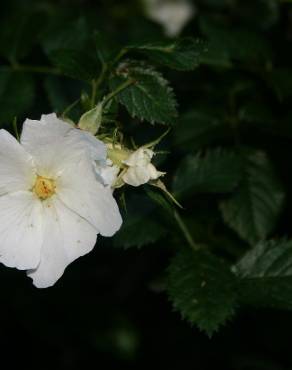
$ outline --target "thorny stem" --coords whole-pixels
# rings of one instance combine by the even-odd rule
[[[193,250],[198,251],[199,249],[198,245],[195,242],[186,225],[181,217],[177,211],[175,209],[174,213],[174,217],[185,238],[188,243]]]

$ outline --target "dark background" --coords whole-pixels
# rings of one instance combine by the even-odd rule
[[[124,367],[128,369],[147,369],[154,367],[203,370],[218,368],[240,370],[292,370],[292,314],[288,312],[241,308],[237,316],[210,339],[196,328],[192,328],[173,311],[164,290],[164,274],[175,245],[181,243],[174,238],[165,237],[140,249],[134,247],[125,250],[109,240],[100,237],[94,251],[71,264],[54,287],[43,290],[35,289],[22,272],[0,266],[0,357],[2,364],[45,369],[53,368],[70,369],[90,368],[113,369]],[[292,72],[291,67],[292,5],[283,1],[197,0],[197,14],[185,28],[183,34],[209,39],[211,53],[196,71],[183,73],[164,71],[175,89],[182,117],[194,107],[202,114],[207,112],[219,119],[226,116],[240,120],[240,139],[245,143],[268,151],[277,167],[279,174],[287,189],[291,185],[291,123]],[[65,28],[77,34],[73,27],[80,22],[91,32],[98,30],[108,46],[114,48],[138,41],[161,39],[163,35],[162,28],[144,17],[143,8],[138,1],[48,1],[2,1],[0,10],[0,124],[10,131],[13,117],[17,114],[19,126],[25,117],[38,119],[41,113],[60,112],[87,88],[81,81],[35,73],[13,71],[19,62],[27,66],[47,66],[51,63],[47,55],[50,41],[58,38]],[[184,131],[183,118],[166,141],[173,151],[163,165],[170,172],[166,180],[171,188],[171,174],[184,153],[194,151],[208,143],[222,143],[228,146],[236,139],[230,127],[195,138],[192,127]],[[204,209],[198,222],[205,222],[205,214],[217,216],[212,198],[207,200],[203,197],[189,200],[186,214],[192,219],[192,209]],[[276,233],[289,235],[291,222],[290,196]],[[150,134],[160,132],[144,124],[136,135],[143,143]],[[10,82],[5,84],[4,68],[11,69]],[[221,223],[216,221],[215,229],[219,240]],[[134,133],[137,127],[130,122],[127,130]],[[239,91],[235,105],[231,98],[234,91]],[[82,44],[82,34],[80,38],[67,41]],[[229,241],[237,238],[225,231]],[[199,226],[190,223],[192,229]],[[143,190],[137,192],[140,197]]]

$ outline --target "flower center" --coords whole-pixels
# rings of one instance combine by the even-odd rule
[[[54,180],[46,178],[41,176],[37,176],[37,177],[33,190],[38,197],[42,200],[44,200],[52,196],[55,192],[56,187],[55,182]]]

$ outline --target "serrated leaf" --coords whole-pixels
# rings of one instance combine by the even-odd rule
[[[153,124],[155,123],[166,124],[173,124],[177,116],[176,103],[173,91],[170,87],[168,81],[164,79],[161,74],[151,67],[142,63],[132,62],[130,61],[120,64],[115,74],[110,80],[110,86],[113,91],[128,80],[133,80],[134,83],[118,94],[117,98],[120,103],[125,106],[131,116],[136,117],[142,120],[146,120]]]
[[[240,287],[239,289],[242,301],[251,305],[289,309],[292,309],[292,241],[285,239],[277,240],[263,241],[259,243],[252,249],[235,265],[233,269],[240,279]]]
[[[34,87],[34,83],[33,79],[29,75],[21,73],[5,72],[0,72],[0,124],[6,124],[12,121],[15,116],[21,115],[29,109],[33,103],[34,98],[35,94]]]
[[[245,240],[251,244],[266,239],[275,227],[279,215],[282,209],[284,198],[284,191],[275,173],[272,165],[265,154],[260,151],[248,151],[243,154],[244,171],[242,180],[239,186],[231,197],[221,203],[221,209],[225,222],[232,228]]]
[[[180,197],[186,197],[196,193],[221,193],[230,192],[237,186],[241,179],[243,170],[241,157],[234,152],[222,149],[209,150],[204,156],[200,153],[196,155],[187,155],[182,161],[174,176],[173,187],[174,194]]]
[[[155,62],[171,68],[184,71],[191,70],[195,69],[200,63],[201,57],[207,50],[206,43],[201,40],[197,39],[189,38],[185,38],[171,41],[152,43],[142,45],[130,46],[129,49],[133,49],[139,51],[145,55],[150,59]]]
[[[168,269],[168,285],[167,290],[175,310],[181,312],[183,318],[187,319],[192,325],[196,325],[210,336],[222,325],[233,316],[236,306],[237,293],[235,288],[236,280],[229,268],[224,262],[207,252],[200,251],[196,252],[189,249],[185,248],[173,259]]]

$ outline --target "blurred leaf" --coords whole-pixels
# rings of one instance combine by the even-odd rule
[[[195,252],[184,247],[172,261],[168,269],[168,285],[167,290],[175,310],[181,312],[183,318],[187,319],[190,323],[197,326],[204,331],[210,336],[222,325],[233,316],[236,306],[237,293],[235,289],[236,277],[231,273],[229,268],[224,262],[208,253],[203,251]]]
[[[144,54],[148,57],[153,61],[171,68],[184,71],[191,70],[195,69],[200,63],[201,55],[205,53],[207,49],[206,47],[206,43],[201,40],[197,39],[189,38],[186,38],[173,41],[160,42],[148,44],[131,46],[130,45],[129,49],[133,49],[139,51]]]
[[[173,217],[174,207],[173,203],[168,199],[170,198],[166,198],[166,195],[160,191],[152,188],[151,189],[150,185],[144,188],[148,197],[155,203],[164,209],[167,213]]]
[[[90,31],[86,22],[85,18],[81,17],[76,20],[69,20],[63,17],[51,17],[50,22],[46,28],[43,32],[41,38],[41,43],[44,50],[47,55],[49,55],[53,52],[57,50],[83,50],[89,45],[90,41]],[[92,41],[92,47],[94,46],[93,39]]]
[[[47,76],[44,80],[44,88],[48,98],[50,105],[54,112],[56,112],[60,113],[64,111],[67,106],[69,106],[70,102],[64,90],[65,90],[63,85],[59,78],[57,78],[53,76]]]
[[[128,80],[133,80],[134,84],[130,86],[118,94],[117,97],[118,101],[125,106],[132,117],[136,117],[142,120],[146,120],[153,124],[156,122],[163,124],[173,124],[177,116],[175,96],[172,89],[162,75],[153,68],[142,63],[127,61],[128,62],[121,63],[116,71],[116,73],[110,80],[110,86],[113,91]]]
[[[272,71],[271,71],[269,75],[267,77],[270,82],[271,85],[280,100],[282,101],[286,99],[290,99],[292,96],[292,73],[291,69],[285,68],[279,68]]]
[[[264,125],[275,123],[275,118],[270,106],[266,103],[261,102],[249,101],[247,104],[240,108],[239,112],[239,116],[240,120],[250,123],[258,123]]]
[[[238,188],[230,198],[221,203],[221,209],[225,222],[241,236],[245,240],[252,244],[266,238],[274,229],[283,205],[284,197],[284,191],[273,169],[272,165],[264,153],[259,151],[247,151],[243,156],[244,175]]]
[[[267,29],[274,25],[278,21],[280,13],[280,1],[276,0],[237,0],[237,5],[235,6],[235,10],[240,17],[245,19],[249,23],[255,26],[259,26],[263,29]]]
[[[30,52],[32,48],[37,41],[37,37],[41,31],[44,23],[43,14],[35,9],[31,11],[23,11],[19,13],[15,13],[1,21],[0,44],[0,55],[8,59],[12,64],[26,57]]]
[[[214,64],[229,67],[232,61],[234,61],[261,63],[270,62],[272,58],[272,54],[270,46],[265,37],[261,33],[257,33],[247,28],[229,28],[211,18],[206,17],[204,18],[200,18],[200,27],[203,33],[207,38],[210,43],[208,48],[210,55],[206,54],[205,61],[209,64]]]
[[[66,49],[60,49],[50,53],[50,58],[54,65],[58,68],[67,76],[78,79],[90,82],[92,79],[97,78],[100,72],[100,66],[98,60],[93,56],[83,51],[79,51]]]
[[[166,234],[166,230],[156,217],[156,208],[153,204],[149,202],[148,198],[144,196],[133,196],[129,202],[127,199],[127,211],[123,218],[123,223],[121,229],[114,235],[113,240],[114,246],[118,247],[122,247],[126,249],[131,247],[135,247],[139,248],[157,241]]]
[[[186,197],[196,193],[222,193],[232,191],[238,184],[243,174],[243,169],[241,157],[233,152],[222,149],[215,149],[207,152],[204,156],[200,153],[196,155],[189,155],[183,159],[174,176],[173,190],[178,197]]]
[[[11,122],[14,117],[24,114],[31,106],[34,100],[34,82],[30,75],[20,73],[6,72],[0,72],[0,121],[2,124]]]
[[[239,290],[242,302],[257,306],[272,307],[277,308],[292,309],[292,240],[281,239],[279,240],[263,241],[259,243],[251,250],[235,265],[233,270],[240,278],[240,286]]]
[[[172,131],[174,144],[176,146],[181,150],[194,150],[212,142],[216,139],[226,136],[230,130],[223,121],[222,112],[212,105],[212,110],[207,108],[199,107],[184,114],[179,118],[179,121]]]

